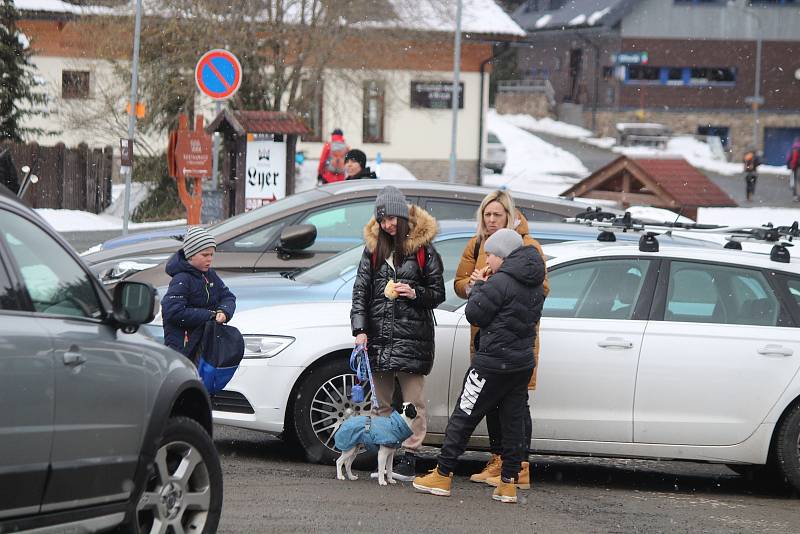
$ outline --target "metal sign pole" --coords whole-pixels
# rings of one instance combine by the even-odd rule
[[[215,133],[213,135],[212,171],[211,187],[213,191],[217,191],[219,187],[218,167],[219,165],[219,134]],[[215,106],[215,119],[221,113],[222,107],[221,101],[217,100]]]
[[[133,140],[135,133],[137,91],[141,25],[142,4],[142,0],[137,0],[136,7],[133,56],[131,86],[128,128],[128,139]],[[120,168],[128,170],[125,173],[124,210],[123,221],[123,234],[127,236],[130,212],[130,199],[132,174],[133,166]]]
[[[449,175],[449,183],[456,183],[456,161],[457,139],[457,128],[459,104],[460,68],[461,58],[461,30],[462,8],[462,0],[458,0],[457,4],[456,23],[456,27],[454,41],[454,76],[452,90],[452,120],[451,145]]]

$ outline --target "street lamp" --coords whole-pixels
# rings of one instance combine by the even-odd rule
[[[737,8],[743,13],[752,17],[756,22],[757,27],[756,42],[756,59],[754,85],[754,95],[744,100],[752,105],[753,113],[753,128],[752,141],[754,150],[758,150],[759,146],[759,138],[758,134],[759,128],[759,107],[763,102],[760,92],[761,80],[762,33],[762,22],[759,16],[754,12],[739,5],[733,0],[728,0],[727,6]]]

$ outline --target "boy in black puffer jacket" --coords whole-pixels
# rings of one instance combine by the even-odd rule
[[[524,426],[528,382],[534,368],[533,345],[536,324],[540,319],[544,298],[542,285],[545,275],[544,261],[534,246],[523,246],[521,235],[512,230],[501,228],[486,240],[487,262],[493,273],[490,278],[487,274],[473,286],[466,308],[466,316],[470,323],[481,328],[476,343],[475,356],[466,374],[460,398],[449,420],[437,467],[424,477],[417,477],[413,483],[416,489],[437,495],[449,495],[453,470],[476,426],[490,410],[499,407],[501,420],[503,448],[501,477],[497,481],[493,499],[505,502],[516,502],[516,483],[522,460],[529,444],[525,443]]]
[[[194,361],[194,353],[203,333],[205,323],[212,319],[220,323],[228,322],[233,316],[237,299],[211,267],[216,245],[214,237],[201,227],[194,227],[189,229],[184,239],[183,247],[168,260],[165,271],[172,277],[168,290],[161,303],[165,341],[165,345],[183,354]]]

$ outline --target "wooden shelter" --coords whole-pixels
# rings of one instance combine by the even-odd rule
[[[308,133],[308,128],[300,118],[290,113],[274,111],[235,111],[223,110],[206,129],[206,133],[221,132],[224,144],[222,165],[224,200],[224,217],[229,217],[245,211],[245,199],[246,181],[251,170],[246,168],[247,145],[256,138],[265,139],[286,144],[285,165],[285,195],[292,195],[295,190],[295,149],[298,136]]]
[[[679,213],[696,220],[698,207],[736,207],[736,203],[732,198],[706,176],[682,158],[633,158],[621,156],[563,192],[562,196],[616,201],[624,210],[633,205],[642,205],[668,209]]]

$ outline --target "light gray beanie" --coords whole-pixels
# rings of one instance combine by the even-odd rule
[[[393,186],[386,186],[377,194],[375,205],[375,217],[378,222],[385,217],[394,216],[409,219],[409,210],[406,198],[402,192]]]
[[[198,226],[189,228],[184,238],[183,247],[184,254],[187,259],[199,252],[207,248],[212,247],[216,248],[216,242],[213,236],[203,228]]]
[[[498,230],[487,239],[485,245],[485,252],[501,258],[505,258],[515,250],[523,245],[522,237],[516,231],[506,228]]]

